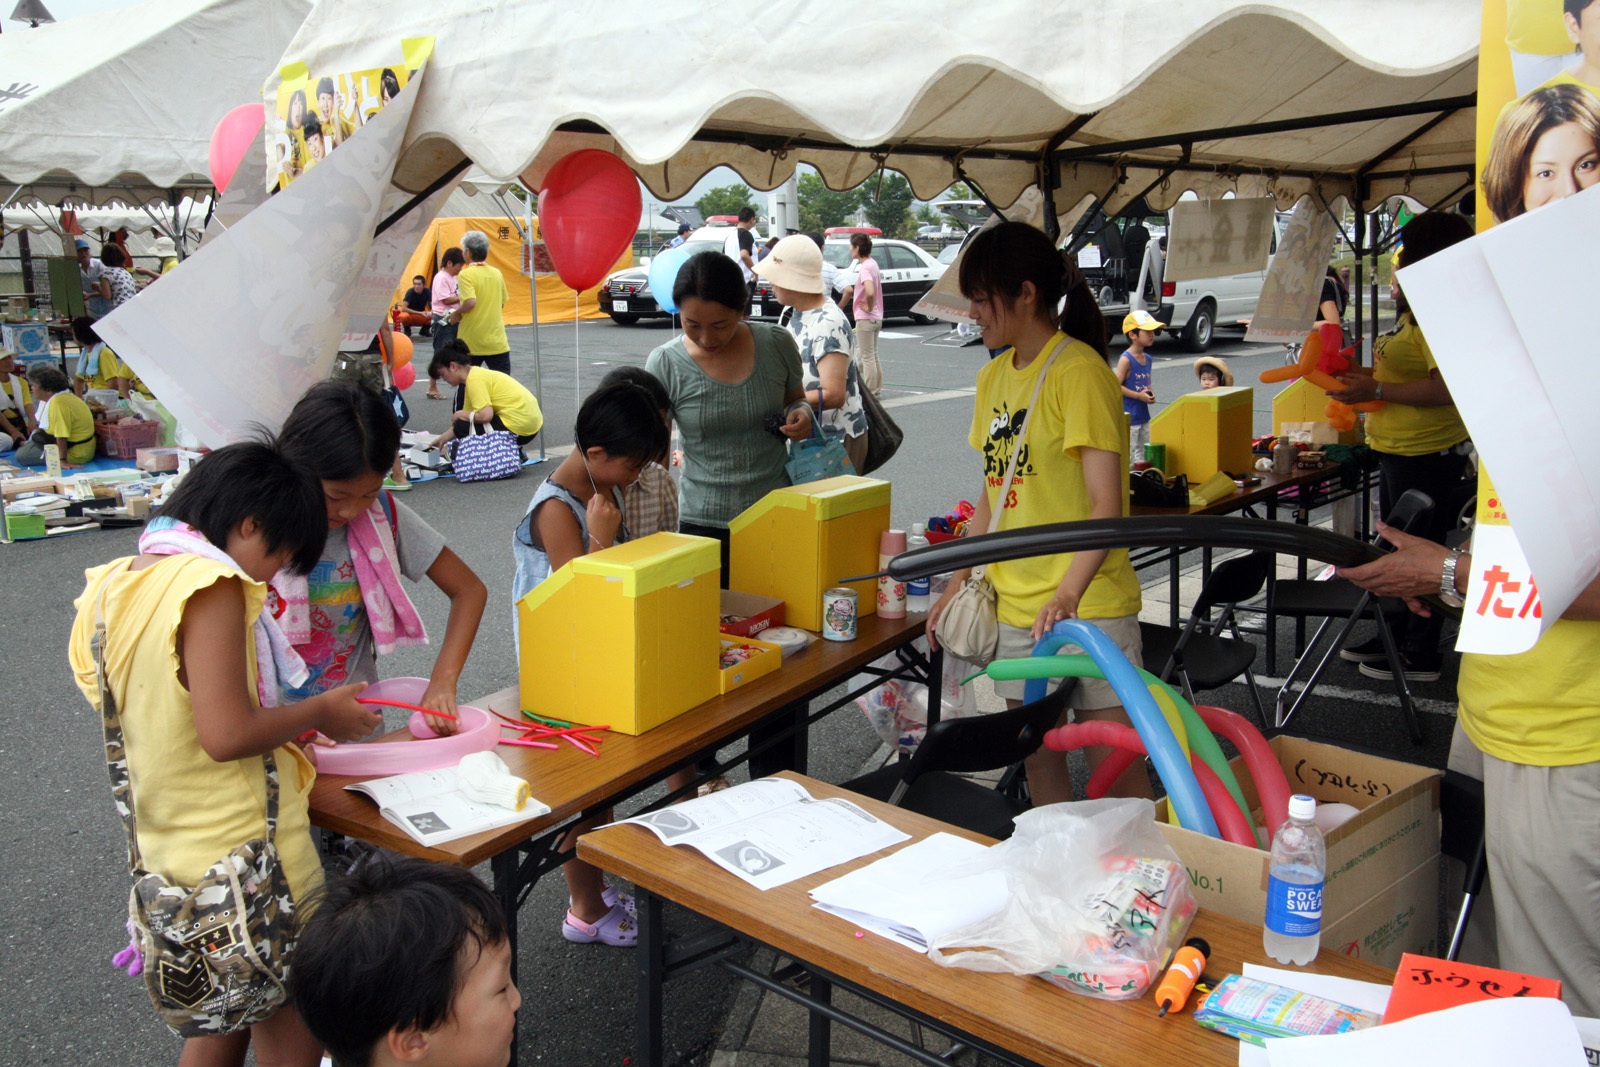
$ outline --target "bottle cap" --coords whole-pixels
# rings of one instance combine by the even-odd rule
[[[1288,808],[1288,814],[1291,819],[1302,821],[1309,821],[1313,819],[1316,808],[1316,802],[1313,797],[1303,794],[1296,794],[1290,797]]]
[[[880,543],[880,553],[884,555],[897,555],[907,550],[905,530],[895,529],[889,529],[882,532]]]
[[[911,534],[918,537],[925,536],[926,532],[926,527],[924,523],[914,522],[911,526]]]

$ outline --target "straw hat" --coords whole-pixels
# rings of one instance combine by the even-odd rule
[[[1235,383],[1233,376],[1226,362],[1220,358],[1208,356],[1202,356],[1194,362],[1193,367],[1197,377],[1203,369],[1209,368],[1217,372],[1224,386],[1231,386]]]

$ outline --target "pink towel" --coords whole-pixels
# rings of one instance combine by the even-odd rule
[[[378,654],[389,654],[400,646],[428,644],[428,638],[419,614],[405,592],[392,530],[381,504],[375,501],[370,509],[350,521],[346,528],[352,562]],[[312,640],[308,578],[281,571],[271,581],[274,597],[273,613],[292,645],[303,646]]]

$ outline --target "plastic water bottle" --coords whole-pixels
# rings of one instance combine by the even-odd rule
[[[920,578],[906,582],[906,608],[908,612],[927,612],[930,607],[930,578]],[[907,551],[927,547],[929,542],[926,536],[926,526],[922,523],[912,523],[911,532],[907,539]]]
[[[1326,848],[1323,836],[1313,821],[1317,802],[1310,796],[1298,794],[1291,797],[1288,810],[1289,818],[1277,831],[1272,845],[1264,933],[1264,951],[1281,964],[1307,965],[1316,958],[1320,945],[1322,901],[1326,872]]]

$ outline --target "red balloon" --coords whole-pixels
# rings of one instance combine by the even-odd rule
[[[402,391],[409,389],[416,379],[416,369],[413,363],[408,362],[395,369],[392,376],[395,387]]]
[[[539,231],[560,277],[571,288],[580,292],[597,287],[630,244],[637,230],[642,204],[636,176],[620,158],[601,149],[584,149],[565,156],[552,167],[538,196]]]
[[[225,191],[239,164],[255,142],[265,123],[265,107],[261,102],[242,104],[230,110],[217,125],[211,137],[209,151],[209,167],[218,195]]]

